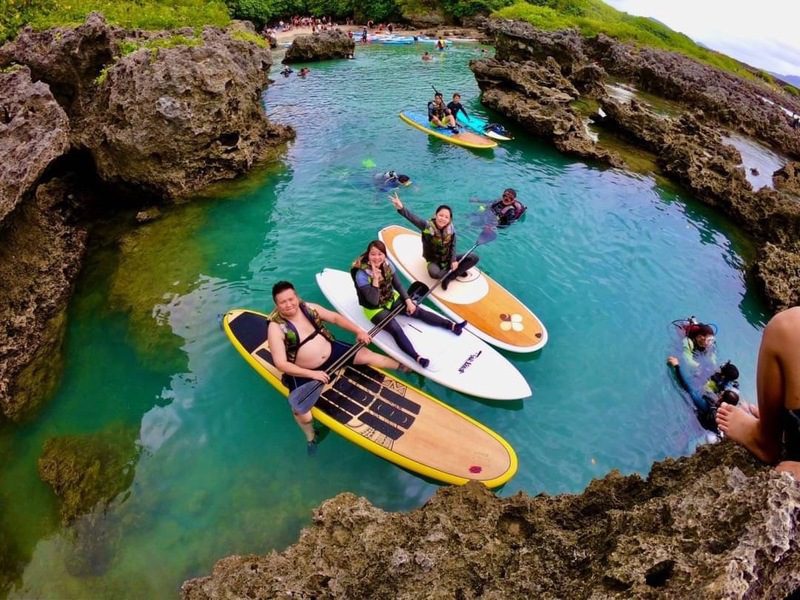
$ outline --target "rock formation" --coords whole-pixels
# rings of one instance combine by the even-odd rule
[[[210,576],[188,581],[181,587],[184,600],[231,598],[656,598],[783,598],[800,587],[800,484],[789,476],[756,465],[747,452],[729,442],[701,448],[694,456],[656,463],[647,479],[613,473],[591,483],[582,495],[531,497],[523,493],[501,500],[478,484],[440,489],[424,507],[406,514],[385,512],[346,492],[322,504],[314,513],[312,526],[302,532],[299,542],[285,551],[264,556],[233,556],[217,562]]]
[[[256,35],[237,24],[227,31],[207,27],[199,38],[191,29],[174,32],[127,31],[108,25],[100,14],[91,14],[82,26],[37,32],[27,29],[0,50],[0,248],[0,413],[17,421],[32,412],[37,404],[53,390],[58,381],[65,308],[83,256],[87,225],[82,223],[84,206],[92,199],[87,189],[97,182],[115,187],[111,197],[125,192],[149,203],[188,197],[214,182],[239,176],[270,156],[294,133],[290,128],[268,122],[261,99],[272,57],[265,45],[252,42]],[[74,165],[80,163],[82,172],[75,174]]]
[[[793,162],[775,174],[775,189],[753,190],[745,176],[738,151],[724,142],[723,137],[730,129],[758,138],[794,157],[800,157],[800,138],[785,111],[800,112],[800,103],[765,86],[707,67],[677,53],[626,45],[601,34],[593,38],[583,38],[577,30],[545,32],[526,23],[488,21],[487,29],[496,37],[496,58],[475,60],[470,64],[482,93],[482,102],[519,123],[525,130],[550,140],[559,150],[614,166],[624,165],[623,159],[591,138],[579,105],[598,105],[603,109],[602,128],[655,155],[663,173],[689,190],[698,199],[720,210],[739,224],[762,245],[754,269],[774,310],[800,303],[800,251],[796,241],[800,232],[800,202],[796,196],[799,188]],[[678,103],[684,111],[676,116],[660,114],[639,101],[619,102],[605,91],[610,76]]]
[[[43,176],[68,151],[70,128],[67,116],[43,82],[32,82],[28,67],[17,67],[0,74],[0,281],[4,282],[0,288],[0,414],[16,421],[29,415],[42,400],[53,391],[58,381],[59,363],[57,359],[65,324],[63,312],[82,258],[85,244],[85,230],[71,222],[71,187],[65,179],[55,179],[41,185]]]
[[[346,58],[354,53],[356,43],[347,34],[339,30],[330,30],[296,37],[288,49],[282,62],[286,64],[294,63]]]

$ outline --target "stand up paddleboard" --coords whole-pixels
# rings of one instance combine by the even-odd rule
[[[411,357],[400,349],[390,334],[384,330],[373,336],[372,342],[390,356],[433,381],[462,393],[478,397],[496,400],[514,400],[529,397],[532,393],[528,384],[521,374],[508,360],[482,340],[465,330],[459,337],[449,331],[406,316],[402,313],[394,318],[420,355],[430,359],[430,365],[425,369]],[[328,300],[336,309],[365,330],[369,330],[373,325],[365,316],[362,308],[359,304],[353,280],[349,273],[332,269],[325,269],[316,275],[318,285]]]
[[[312,410],[313,416],[330,429],[363,448],[407,470],[441,482],[460,485],[475,479],[490,488],[505,484],[517,471],[517,457],[510,445],[500,436],[481,424],[421,391],[381,371],[365,366],[345,366],[338,371],[324,387],[321,396]],[[255,370],[285,396],[289,391],[281,382],[281,372],[274,367],[267,339],[269,316],[253,311],[237,309],[228,312],[223,319],[223,328],[234,347]]]
[[[454,319],[469,321],[467,329],[494,346],[514,352],[525,353],[537,351],[546,344],[548,336],[545,327],[536,315],[506,289],[480,270],[473,268],[468,271],[466,275],[451,282],[445,291],[439,285],[428,298],[446,314]],[[417,280],[433,288],[435,280],[428,275],[426,262],[422,256],[422,246],[420,234],[402,226],[394,225],[383,228],[379,233],[379,237],[385,244],[390,258],[404,276],[412,281]]]
[[[487,120],[474,115],[467,117],[462,111],[458,111],[456,118],[457,122],[467,127],[471,130],[477,133],[499,141],[510,141],[514,138],[508,135],[504,135],[492,129],[492,128]]]
[[[490,149],[497,146],[496,142],[484,136],[467,131],[460,130],[457,134],[453,132],[448,128],[443,128],[431,126],[425,114],[406,111],[399,114],[400,118],[409,125],[441,140],[457,145],[473,149]]]

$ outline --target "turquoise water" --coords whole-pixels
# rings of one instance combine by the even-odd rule
[[[690,453],[704,434],[669,377],[664,362],[674,343],[669,321],[692,314],[718,323],[720,355],[740,365],[744,396],[753,398],[755,353],[765,318],[764,307],[743,279],[742,268],[752,249],[730,224],[676,190],[661,189],[650,179],[576,162],[525,136],[492,152],[476,153],[429,138],[396,118],[402,108],[423,110],[432,84],[446,92],[461,91],[469,108],[481,110],[467,61],[480,55],[475,46],[463,45],[426,64],[414,48],[359,47],[357,60],[314,64],[307,80],[278,76],[264,97],[271,119],[292,124],[299,135],[279,162],[245,183],[225,186],[221,196],[170,209],[161,220],[139,227],[116,242],[96,243],[70,308],[66,368],[60,389],[34,424],[0,431],[0,523],[13,549],[4,568],[18,577],[9,597],[110,598],[172,598],[183,579],[208,573],[216,560],[228,554],[262,553],[292,544],[320,501],[347,490],[389,510],[418,508],[438,487],[389,464],[330,434],[312,460],[282,398],[238,356],[218,327],[217,316],[232,307],[271,308],[270,287],[278,279],[292,279],[305,299],[324,303],[313,276],[325,266],[344,268],[384,224],[401,222],[384,195],[371,190],[364,160],[412,175],[415,184],[400,194],[413,210],[427,216],[441,202],[451,203],[464,247],[480,233],[470,216],[478,207],[470,198],[494,199],[505,186],[516,187],[529,209],[525,221],[500,232],[498,240],[480,248],[481,266],[532,308],[549,329],[550,343],[536,355],[507,355],[531,383],[535,395],[523,403],[481,403],[411,375],[411,381],[501,433],[518,452],[520,471],[500,493],[577,492],[612,469],[646,475],[653,460]],[[108,509],[80,519],[72,529],[59,526],[56,501],[35,471],[44,440],[56,436],[118,430],[139,444],[133,483]]]

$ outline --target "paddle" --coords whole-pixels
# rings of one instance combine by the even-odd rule
[[[292,390],[288,397],[289,402],[295,412],[304,413],[311,409],[318,400],[322,390],[323,382],[314,380],[306,383]],[[351,359],[366,343],[360,342],[351,347],[332,365],[325,371],[329,376],[333,374]],[[366,333],[371,337],[383,330],[395,316],[399,314],[405,307],[405,303],[401,303]],[[409,296],[416,297],[423,294],[417,304],[429,294],[428,288],[424,283],[415,281],[408,287]]]

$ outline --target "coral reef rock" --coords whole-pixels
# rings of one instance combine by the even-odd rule
[[[531,497],[521,492],[509,498],[498,498],[479,484],[440,489],[424,507],[406,514],[386,512],[347,492],[323,503],[314,513],[312,526],[302,532],[299,542],[285,551],[264,556],[232,556],[217,562],[210,576],[187,581],[181,586],[184,600],[235,598],[686,598],[782,598],[800,587],[800,482],[757,465],[747,452],[729,442],[701,448],[695,456],[656,463],[647,479],[613,473],[591,483],[581,495]]]
[[[291,63],[317,61],[346,58],[354,53],[356,43],[347,34],[339,30],[317,32],[313,34],[296,37],[288,49],[282,62],[287,64]]]

